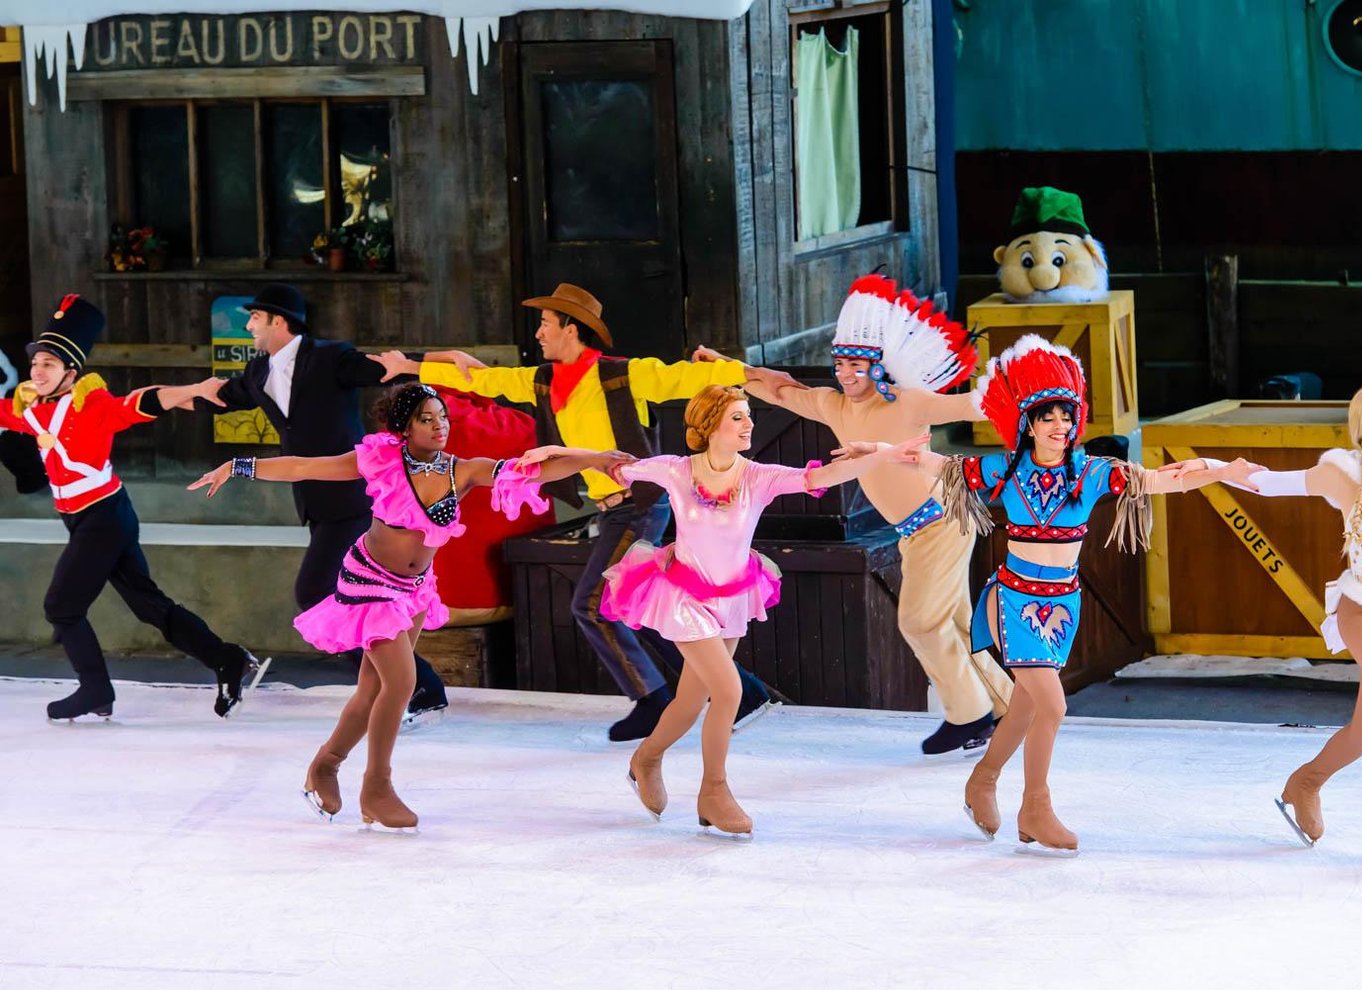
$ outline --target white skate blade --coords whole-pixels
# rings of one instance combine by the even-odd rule
[[[268,657],[261,661],[257,664],[254,674],[249,683],[243,687],[242,694],[242,701],[251,692],[253,692],[262,680],[272,663],[273,657]]]
[[[710,824],[701,823],[699,827],[699,834],[714,839],[732,842],[744,843],[751,842],[754,836],[754,832],[736,833],[726,832]]]
[[[415,713],[408,712],[404,714],[398,731],[404,734],[420,731],[436,725],[443,721],[448,710],[448,706],[437,709],[428,709]]]
[[[315,792],[304,789],[302,794],[309,807],[322,819],[328,822],[334,821],[334,815],[324,810]]]
[[[88,726],[105,725],[111,725],[115,724],[112,718],[112,714],[104,715],[92,712],[69,718],[47,718],[47,722],[52,725]]]
[[[765,703],[750,712],[740,720],[734,723],[732,732],[735,735],[747,728],[768,712],[782,703],[768,699]]]
[[[971,824],[990,842],[995,841],[996,837],[995,834],[988,832],[976,819],[970,807],[966,804],[964,810]]]
[[[391,827],[376,821],[364,821],[357,831],[388,835],[420,835],[419,826],[407,827]]]
[[[1079,849],[1061,849],[1043,845],[1038,841],[1034,840],[1028,843],[1019,841],[1016,851],[1017,854],[1034,856],[1042,858],[1071,859],[1078,857]]]
[[[1316,843],[1303,831],[1295,820],[1292,814],[1287,809],[1287,804],[1277,797],[1274,802],[1284,818],[1292,830],[1304,846],[1308,848],[1313,848]]]
[[[640,803],[642,803],[642,799],[639,787],[636,779],[631,771],[627,771],[627,778],[635,794],[639,797]],[[645,805],[644,806],[646,811],[652,816],[654,820],[660,822],[661,818],[660,814],[653,811]]]

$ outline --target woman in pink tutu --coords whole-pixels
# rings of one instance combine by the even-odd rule
[[[702,728],[703,779],[697,801],[699,823],[732,834],[752,834],[752,821],[733,798],[726,781],[726,758],[742,687],[731,656],[752,619],[762,620],[779,598],[780,571],[772,561],[750,549],[759,515],[777,497],[795,492],[820,496],[826,487],[851,480],[887,459],[904,459],[926,436],[899,445],[855,444],[834,452],[841,457],[825,467],[814,461],[803,469],[749,461],[739,453],[751,448],[752,416],[745,392],[735,387],[710,385],[689,401],[685,411],[687,445],[697,453],[690,457],[660,456],[616,465],[612,476],[622,484],[649,482],[666,488],[675,509],[677,542],[662,549],[640,541],[608,572],[600,609],[605,618],[652,628],[675,643],[685,659],[677,691],[652,734],[644,740],[630,760],[629,779],[644,806],[659,819],[668,802],[660,768],[665,751],[691,729],[708,699],[710,703]],[[551,447],[532,450],[518,463],[526,465],[564,450]]]
[[[436,549],[465,531],[458,519],[458,498],[473,486],[492,485],[493,506],[515,519],[523,502],[542,512],[549,504],[538,497],[528,479],[544,482],[570,476],[586,467],[604,472],[631,458],[621,453],[563,452],[540,466],[522,468],[486,458],[454,458],[444,452],[450,426],[444,402],[430,386],[414,383],[395,387],[374,411],[387,430],[367,435],[352,452],[330,457],[237,458],[206,474],[188,488],[208,487],[209,498],[232,477],[283,482],[365,480],[373,505],[373,527],[349,549],[333,595],[297,617],[294,624],[304,639],[320,650],[337,653],[357,648],[364,650],[356,691],[344,708],[334,730],[307,770],[303,794],[321,816],[332,818],[341,808],[338,767],[360,740],[368,735],[368,760],[359,797],[361,818],[391,828],[415,828],[419,818],[397,796],[391,784],[391,758],[403,713],[415,683],[414,648],[420,631],[437,629],[449,619],[440,599],[431,565]]]

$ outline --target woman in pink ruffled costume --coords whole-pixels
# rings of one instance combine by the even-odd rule
[[[237,458],[202,476],[190,489],[207,486],[209,498],[232,477],[284,482],[365,480],[373,505],[373,527],[349,549],[333,595],[294,619],[301,636],[320,650],[338,653],[357,648],[364,650],[356,691],[343,710],[333,732],[312,761],[305,778],[304,795],[319,814],[331,819],[342,807],[338,775],[340,764],[367,733],[368,759],[359,798],[361,818],[391,828],[415,828],[419,818],[397,796],[391,784],[391,759],[403,713],[414,686],[414,646],[421,631],[437,629],[448,620],[448,610],[441,602],[431,564],[436,549],[465,531],[458,519],[458,498],[473,486],[492,485],[493,506],[514,519],[526,502],[538,513],[548,507],[531,484],[566,477],[585,468],[607,471],[632,458],[620,453],[565,452],[542,464],[522,468],[487,458],[454,458],[443,451],[450,430],[445,404],[432,387],[416,383],[395,387],[374,411],[387,430],[369,435],[350,453],[327,457]]]
[[[851,480],[886,459],[902,459],[930,438],[923,436],[896,447],[865,443],[839,449],[839,459],[824,467],[815,461],[802,469],[750,461],[739,454],[751,448],[752,416],[745,394],[740,388],[712,385],[699,392],[686,406],[687,445],[697,453],[690,457],[659,456],[617,465],[612,476],[622,484],[649,482],[666,488],[675,510],[677,541],[664,549],[638,542],[608,572],[600,610],[606,618],[655,629],[676,644],[685,660],[677,691],[652,734],[642,742],[630,761],[629,779],[644,806],[659,819],[668,802],[660,768],[665,751],[691,729],[708,700],[710,706],[702,727],[703,779],[697,801],[699,823],[728,833],[751,835],[752,823],[731,794],[726,781],[726,759],[742,686],[731,658],[751,619],[763,620],[779,598],[780,571],[772,561],[750,549],[756,525],[764,508],[781,495],[795,493],[821,494],[826,487]],[[528,452],[519,463],[529,464],[563,449],[549,447]]]

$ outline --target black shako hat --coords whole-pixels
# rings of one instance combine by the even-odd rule
[[[257,310],[285,317],[300,325],[303,329],[307,330],[306,305],[304,297],[294,286],[283,283],[268,283],[261,288],[254,300],[244,305],[243,309],[249,312]]]
[[[49,352],[61,359],[67,367],[82,372],[94,344],[105,328],[107,319],[98,308],[77,294],[67,294],[59,303],[49,319],[45,328],[34,341],[26,345],[26,353],[31,358],[39,351]]]

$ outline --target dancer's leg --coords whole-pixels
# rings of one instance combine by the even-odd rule
[[[418,820],[416,815],[400,801],[391,785],[391,762],[399,727],[415,682],[415,672],[411,638],[401,634],[396,639],[377,642],[369,649],[368,658],[379,679],[379,687],[371,706],[368,727],[368,761],[360,796],[361,813],[366,822],[375,821],[389,827],[414,827]],[[418,627],[424,622],[423,613],[415,617],[413,624]]]
[[[1036,841],[1050,848],[1077,850],[1078,838],[1059,821],[1051,806],[1048,778],[1056,736],[1066,710],[1065,697],[1058,670],[1053,668],[1013,668],[1019,690],[1025,691],[1034,709],[1024,746],[1024,766],[1025,778],[1022,806],[1018,816],[1018,833],[1023,842]]]
[[[1314,842],[1323,836],[1324,828],[1319,791],[1335,773],[1362,757],[1362,686],[1360,686],[1353,713],[1349,721],[1329,738],[1318,755],[1292,773],[1283,790],[1282,802],[1293,807],[1297,826]],[[1338,631],[1354,660],[1362,656],[1362,606],[1346,597],[1342,597],[1337,610]]]
[[[701,743],[703,764],[703,778],[697,801],[697,810],[701,824],[711,824],[723,831],[733,833],[751,833],[752,821],[734,799],[727,785],[726,762],[732,734],[731,726],[741,699],[742,685],[732,658],[733,643],[716,638],[678,644],[685,661],[683,671],[693,671],[704,684],[711,701],[702,725]]]
[[[303,793],[319,812],[332,817],[341,810],[342,802],[338,779],[340,765],[364,736],[367,731],[372,708],[380,687],[379,675],[366,653],[361,662],[356,689],[344,707],[330,736],[315,755],[306,773]]]

